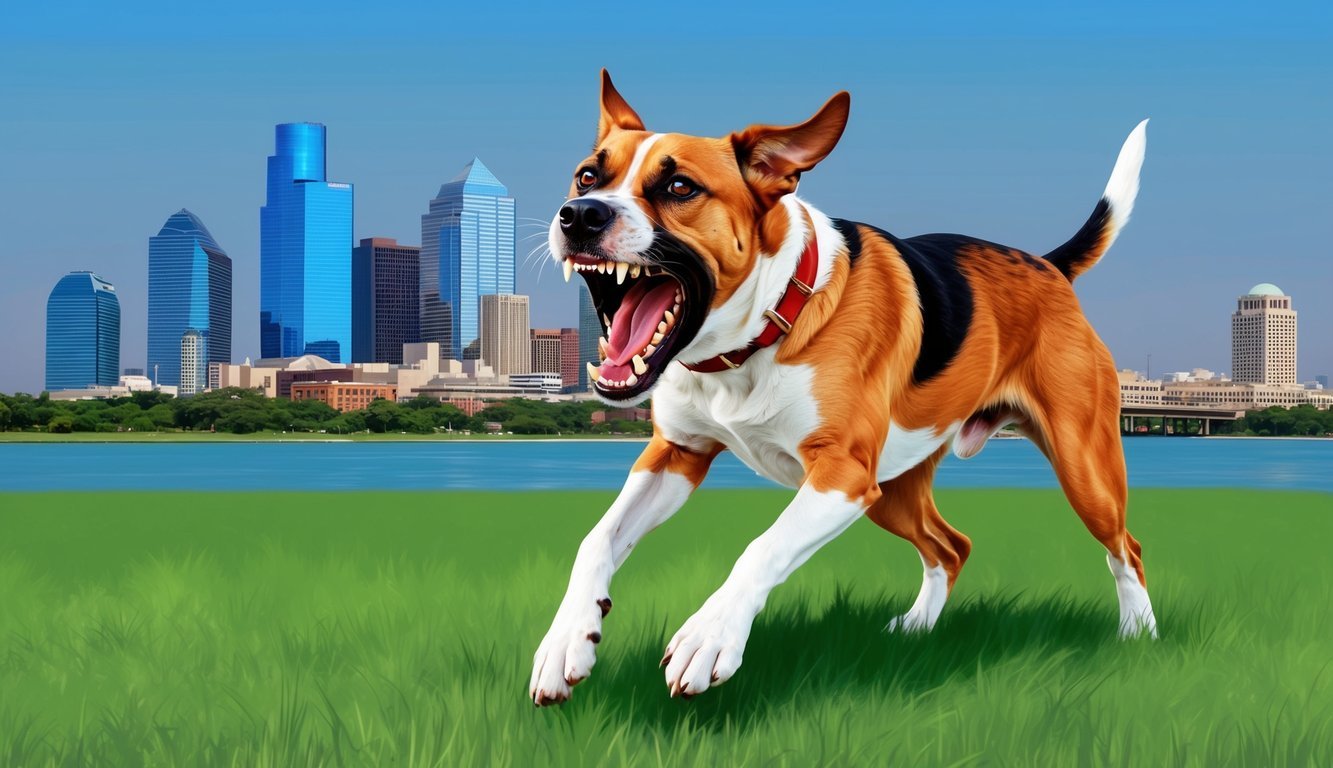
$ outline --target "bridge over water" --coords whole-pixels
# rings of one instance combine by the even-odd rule
[[[1160,420],[1162,427],[1162,434],[1187,434],[1186,426],[1189,421],[1198,421],[1201,425],[1200,434],[1207,436],[1211,433],[1211,424],[1215,421],[1234,421],[1243,417],[1245,412],[1241,410],[1200,406],[1176,405],[1121,404],[1121,424],[1122,432],[1134,434],[1137,426],[1136,419],[1144,419],[1151,429],[1152,422]]]

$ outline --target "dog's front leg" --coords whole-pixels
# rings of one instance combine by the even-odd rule
[[[669,643],[662,662],[666,667],[665,677],[671,695],[693,696],[728,680],[739,668],[754,618],[762,609],[771,590],[783,582],[816,551],[848,528],[875,499],[862,496],[852,497],[840,490],[818,490],[808,480],[772,526],[751,543],[739,559],[725,582],[683,626]]]
[[[587,677],[595,661],[595,648],[601,639],[602,620],[612,607],[609,591],[612,576],[642,537],[676,512],[703,478],[721,446],[702,451],[690,450],[655,435],[636,463],[616,501],[581,543],[573,566],[567,590],[551,626],[535,654],[529,693],[536,706],[567,701],[571,687]]]

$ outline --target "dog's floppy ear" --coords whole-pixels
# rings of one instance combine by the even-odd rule
[[[628,104],[615,88],[608,72],[604,67],[601,71],[600,113],[597,139],[594,146],[599,145],[613,129],[643,131],[645,126],[639,116]]]
[[[830,153],[841,137],[849,117],[850,95],[845,91],[841,91],[828,100],[814,116],[799,125],[785,127],[765,126],[751,126],[740,132],[732,134],[731,139],[743,176],[765,207],[771,207],[779,198],[795,190],[801,173],[812,169]]]

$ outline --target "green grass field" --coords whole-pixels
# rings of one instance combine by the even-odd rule
[[[531,656],[556,610],[577,543],[613,497],[613,493],[81,493],[0,495],[0,765],[358,766],[873,765],[1333,766],[1333,496],[1317,494],[1234,491],[1139,491],[1132,494],[1131,529],[1142,540],[1162,640],[1117,642],[1115,590],[1099,548],[1055,491],[940,491],[943,514],[974,540],[975,551],[933,635],[883,635],[881,627],[910,604],[920,580],[920,563],[909,546],[863,521],[818,554],[769,600],[735,680],[692,701],[669,700],[657,663],[666,640],[719,583],[747,542],[770,522],[788,496],[768,491],[706,491],[640,546],[617,578],[598,665],[565,708],[536,710],[526,697]]]

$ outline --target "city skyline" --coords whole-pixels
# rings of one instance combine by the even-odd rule
[[[1152,117],[1142,192],[1131,224],[1096,271],[1076,287],[1084,309],[1121,366],[1141,368],[1150,353],[1155,370],[1229,367],[1230,345],[1223,325],[1236,293],[1260,281],[1283,285],[1303,301],[1298,380],[1333,372],[1333,341],[1313,331],[1333,325],[1333,306],[1317,299],[1333,284],[1333,270],[1316,227],[1329,207],[1333,152],[1323,139],[1333,122],[1333,104],[1316,98],[1332,75],[1327,7],[1311,5],[1292,14],[1271,14],[1225,5],[1202,15],[1185,9],[1138,7],[1122,16],[1018,13],[977,6],[964,13],[927,9],[873,11],[856,30],[818,18],[796,31],[762,19],[733,34],[739,11],[720,9],[716,29],[666,23],[650,39],[683,53],[670,68],[645,58],[632,34],[601,39],[594,63],[568,51],[579,24],[547,8],[516,14],[466,8],[447,17],[476,31],[443,44],[425,32],[432,12],[384,10],[349,23],[320,15],[318,38],[296,34],[294,17],[268,25],[269,10],[243,3],[186,28],[143,13],[90,10],[71,20],[41,8],[18,8],[0,34],[0,98],[25,107],[0,116],[0,162],[10,183],[0,206],[0,227],[12,235],[0,288],[0,323],[26,329],[50,286],[70,269],[92,269],[117,284],[124,310],[123,363],[133,368],[146,363],[146,294],[142,242],[163,211],[186,207],[202,215],[235,262],[235,359],[258,356],[260,158],[271,152],[272,125],[295,119],[320,120],[336,132],[338,175],[360,186],[353,235],[417,242],[422,201],[467,157],[482,156],[520,202],[517,292],[533,296],[533,326],[574,325],[576,295],[540,257],[526,258],[566,193],[572,168],[585,151],[596,119],[596,69],[605,64],[651,129],[721,135],[750,123],[800,120],[839,87],[853,93],[852,120],[840,146],[802,183],[801,194],[831,215],[867,221],[904,236],[929,231],[965,231],[1042,254],[1075,230],[1100,189],[1124,131],[1142,117]],[[41,384],[43,344],[37,328],[4,339],[0,391],[35,391]],[[91,240],[65,225],[69,179],[114,192],[78,215]],[[393,38],[393,57],[324,57],[330,47],[369,34]],[[818,50],[819,67],[809,67],[811,54],[772,56],[790,50]],[[148,43],[156,53],[151,63],[136,54]]]

